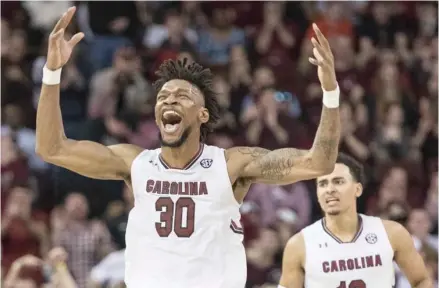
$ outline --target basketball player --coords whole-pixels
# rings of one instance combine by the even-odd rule
[[[146,287],[243,288],[246,280],[246,260],[240,223],[239,207],[251,183],[256,182],[286,184],[327,174],[334,169],[340,135],[339,102],[339,91],[335,76],[333,58],[328,42],[317,27],[314,28],[317,39],[311,39],[314,46],[314,58],[310,58],[310,62],[318,67],[318,74],[323,90],[323,108],[320,125],[313,145],[309,151],[288,148],[272,151],[254,147],[237,147],[226,150],[204,144],[207,134],[219,118],[219,109],[212,86],[213,74],[196,63],[188,65],[185,61],[167,61],[159,69],[158,74],[155,114],[161,137],[161,149],[147,150],[128,144],[121,144],[107,147],[97,143],[67,139],[64,132],[59,104],[61,68],[68,60],[73,48],[83,37],[83,33],[78,33],[69,40],[64,39],[63,34],[76,9],[71,7],[58,22],[50,36],[47,60],[43,73],[43,83],[37,111],[37,153],[46,161],[91,178],[123,180],[131,187],[134,194],[135,204],[130,213],[126,235],[126,265],[125,282],[129,288]]]
[[[289,240],[284,251],[282,274],[279,287],[292,288],[302,287],[309,288],[373,288],[377,287],[384,288],[394,287],[394,280],[393,261],[397,262],[411,283],[412,287],[423,288],[429,288],[433,287],[428,277],[426,268],[421,257],[416,251],[412,238],[405,228],[396,222],[381,219],[357,213],[356,199],[361,196],[363,189],[363,167],[350,157],[343,154],[339,154],[334,170],[331,174],[317,177],[317,192],[319,204],[325,215],[324,218],[305,228]]]

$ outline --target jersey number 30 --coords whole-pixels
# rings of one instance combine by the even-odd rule
[[[347,286],[346,281],[342,281],[338,287],[336,288],[366,288],[366,285],[364,281],[362,280],[352,280]]]
[[[160,197],[155,204],[156,211],[160,212],[160,222],[155,222],[155,227],[157,232],[160,237],[168,237],[172,231],[179,237],[189,237],[193,234],[194,230],[195,204],[192,198],[186,197],[179,198],[174,204],[173,200],[169,197]],[[184,210],[186,210],[186,221],[183,221]]]

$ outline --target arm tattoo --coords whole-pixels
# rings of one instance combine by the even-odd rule
[[[242,147],[238,148],[238,152],[243,155],[251,157],[251,169],[253,177],[276,181],[288,180],[288,177],[291,177],[292,168],[295,167],[313,172],[318,171],[327,171],[335,163],[338,152],[338,148],[340,136],[340,126],[339,109],[335,109],[323,107],[320,123],[311,150],[302,150],[291,148],[278,149],[274,151],[270,151],[262,148],[252,147]]]
[[[312,149],[313,155],[315,156],[315,160],[321,162],[320,164],[323,165],[326,163],[335,163],[338,152],[338,148],[340,136],[341,124],[340,125],[339,109],[332,109],[325,107],[323,107],[320,123],[316,134]]]
[[[256,159],[260,157],[269,153],[270,151],[270,150],[262,148],[256,147],[240,147],[239,149],[238,147],[238,152],[244,155],[248,155],[252,157],[254,159]]]
[[[292,168],[300,163],[304,159],[304,165],[308,164],[306,159],[302,156],[306,155],[307,151],[290,148],[284,148],[282,149],[278,149],[256,160],[256,162],[261,172],[261,176],[265,179],[270,180],[283,180],[286,176],[290,175]]]
[[[311,163],[309,158],[304,157],[309,151],[289,148],[278,149],[274,151],[256,147],[242,147],[237,150],[242,154],[251,156],[254,161],[255,167],[260,174],[257,178],[261,177],[268,180],[282,180],[291,173],[292,167],[299,165],[303,167],[310,167]]]

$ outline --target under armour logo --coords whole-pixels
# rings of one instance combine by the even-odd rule
[[[326,242],[323,244],[319,244],[319,248],[328,247],[328,244]]]
[[[213,160],[211,159],[204,159],[200,161],[200,163],[202,167],[207,169],[207,168],[211,167],[211,166],[213,162]]]
[[[149,162],[149,163],[155,166],[157,166],[157,163],[152,161],[151,159]]]

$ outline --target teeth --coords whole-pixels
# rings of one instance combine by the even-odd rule
[[[165,128],[165,132],[170,133],[171,133],[175,132],[178,128],[179,124],[166,124],[164,128]]]
[[[170,111],[165,111],[163,114],[163,116],[172,115],[178,115],[178,113],[172,110],[168,110]]]

